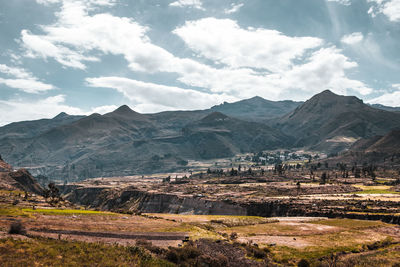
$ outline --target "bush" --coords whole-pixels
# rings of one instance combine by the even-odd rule
[[[300,267],[309,267],[310,265],[308,261],[304,259],[300,260],[297,266]]]
[[[236,240],[238,238],[238,234],[236,232],[232,232],[230,235],[230,239],[232,240]]]
[[[11,224],[8,232],[9,234],[13,234],[26,235],[26,230],[22,223],[20,221],[16,221]]]
[[[247,256],[256,258],[257,259],[266,259],[268,256],[268,250],[261,249],[257,247],[254,247],[246,246]]]
[[[147,240],[140,239],[136,241],[136,246],[142,247],[142,248],[146,249],[151,252],[159,255],[165,253],[165,250],[162,248],[155,246],[153,246],[152,242],[151,242]]]
[[[166,259],[171,262],[176,263],[184,262],[188,260],[194,259],[201,255],[200,251],[196,248],[190,245],[181,248],[177,248],[169,247],[169,251],[166,254]]]
[[[228,266],[228,261],[227,257],[221,254],[216,255],[218,256],[212,257],[208,255],[202,255],[199,257],[198,258],[196,262],[196,266],[206,266],[219,267],[223,267]]]
[[[179,261],[179,256],[176,250],[173,250],[171,249],[167,252],[166,256],[166,260],[167,260],[174,263],[178,263]]]

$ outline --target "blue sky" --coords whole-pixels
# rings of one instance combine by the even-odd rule
[[[252,97],[257,95],[272,100],[305,100],[322,90],[329,89],[339,94],[358,96],[366,102],[400,106],[400,0],[163,0],[15,0],[0,2],[0,125],[22,120],[53,117],[62,111],[72,114],[106,113],[125,103],[138,112],[150,113],[166,110],[202,109],[226,101],[230,102]]]

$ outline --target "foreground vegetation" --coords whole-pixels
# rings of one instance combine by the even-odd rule
[[[97,243],[91,243],[72,241],[55,240],[46,238],[41,238],[40,237],[25,240],[11,239],[13,238],[0,239],[0,266],[9,266],[150,266],[173,266],[166,261],[155,258],[143,249],[138,247],[126,247],[114,245],[108,245]]]
[[[7,205],[0,205],[0,216],[20,216],[29,217],[34,214],[55,215],[112,215],[116,215],[116,213],[91,210],[75,209],[70,209],[42,208],[26,208],[17,206]]]

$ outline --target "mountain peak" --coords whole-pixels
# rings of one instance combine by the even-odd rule
[[[329,90],[325,90],[320,93],[313,96],[313,97],[304,103],[309,103],[313,105],[319,104],[332,106],[332,105],[336,104],[340,106],[341,105],[364,105],[362,100],[354,96],[348,96],[340,95],[336,94]]]
[[[134,112],[128,105],[123,105],[121,106],[115,110],[114,109],[113,113],[124,114],[128,114]]]
[[[250,100],[260,101],[264,101],[267,100],[259,96],[255,96],[249,99]]]
[[[123,117],[127,119],[140,120],[144,119],[146,116],[137,112],[136,112],[126,105],[123,105],[121,106],[112,112],[105,115],[106,116],[111,116],[111,117],[115,116],[119,117]]]
[[[60,113],[56,116],[52,119],[59,119],[64,118],[69,116],[67,113],[63,112]]]
[[[333,93],[331,90],[327,89],[323,91],[318,95],[326,95],[337,96],[337,94]]]
[[[109,114],[111,114],[123,116],[135,116],[139,114],[133,110],[128,106],[127,105],[123,105],[121,106]]]

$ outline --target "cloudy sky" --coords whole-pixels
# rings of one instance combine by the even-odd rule
[[[171,0],[15,0],[0,2],[0,125],[22,120],[53,117],[62,111],[72,114],[106,113],[123,104],[127,104],[137,111],[146,113],[179,109],[202,109],[226,101],[230,102],[258,95],[271,100],[305,100],[326,88],[340,94],[357,96],[368,102],[400,107],[400,0]]]

